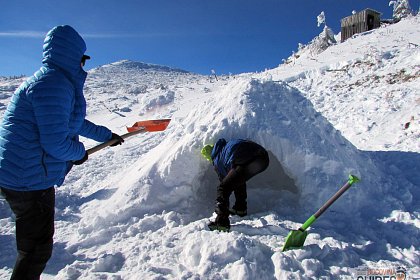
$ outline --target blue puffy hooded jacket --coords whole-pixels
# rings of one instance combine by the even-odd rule
[[[105,127],[96,125],[85,119],[86,113],[86,103],[83,93],[83,87],[87,74],[81,67],[81,60],[86,50],[86,44],[80,35],[70,26],[57,26],[48,32],[43,44],[43,66],[31,77],[17,89],[12,97],[4,116],[0,129],[0,187],[21,191],[39,190],[62,184],[66,175],[71,168],[71,161],[82,159],[85,153],[85,147],[78,139],[79,135],[101,142],[111,139],[112,135],[111,131]]]
[[[223,179],[233,167],[242,165],[246,165],[256,157],[254,156],[261,154],[261,151],[266,151],[263,147],[256,143],[248,140],[240,139],[234,139],[227,142],[224,138],[220,138],[216,143],[212,150],[211,157],[216,170],[220,178]]]

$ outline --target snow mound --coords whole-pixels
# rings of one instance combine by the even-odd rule
[[[332,218],[331,222],[337,222],[350,215],[354,217],[371,208],[369,195],[374,195],[377,190],[369,187],[377,185],[375,174],[381,174],[369,155],[358,150],[341,135],[324,117],[314,110],[310,102],[302,96],[298,90],[283,83],[253,80],[241,80],[233,82],[180,121],[171,123],[170,132],[162,142],[132,165],[131,169],[122,175],[121,182],[112,198],[113,204],[98,209],[105,209],[98,221],[98,225],[103,225],[105,220],[116,222],[136,216],[158,212],[162,209],[188,214],[186,220],[193,221],[210,215],[213,211],[214,192],[218,182],[210,164],[200,157],[200,149],[206,143],[214,143],[220,136],[227,139],[236,138],[250,139],[261,144],[269,151],[271,164],[266,172],[252,179],[248,184],[249,200],[249,213],[253,214],[269,211],[273,211],[283,216],[305,215],[317,209],[345,183],[349,174],[358,175],[364,181],[348,192],[347,197],[334,205],[336,221]],[[388,192],[392,184],[392,179],[387,178],[379,191]],[[401,204],[390,196],[389,204]],[[342,228],[350,227],[351,223],[341,223]],[[351,220],[356,223],[361,222],[356,219]],[[349,212],[349,207],[356,210]]]

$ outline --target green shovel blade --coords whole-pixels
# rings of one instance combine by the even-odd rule
[[[283,252],[291,249],[295,249],[303,247],[305,241],[308,234],[308,232],[306,231],[297,230],[294,230],[290,231],[286,238],[285,242],[282,249]]]

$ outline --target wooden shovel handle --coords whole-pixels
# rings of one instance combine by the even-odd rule
[[[128,133],[120,136],[124,139],[125,139],[131,136],[146,132],[153,132],[164,131],[167,127],[171,120],[172,119],[160,119],[156,120],[148,120],[136,122],[132,127],[127,127]],[[105,142],[87,150],[88,155],[90,155],[104,148],[114,144],[118,142],[118,140],[114,139],[108,140],[110,141]]]
[[[112,139],[108,141],[100,144],[85,151],[89,154],[87,155],[90,155],[104,148],[114,144],[118,142],[118,140],[114,139]],[[147,132],[147,130],[143,128],[121,135],[122,138],[125,139],[131,136],[146,132]]]

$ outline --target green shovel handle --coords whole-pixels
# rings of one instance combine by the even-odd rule
[[[344,186],[339,189],[318,211],[308,219],[305,222],[299,229],[299,230],[303,232],[304,231],[320,216],[346,191],[355,183],[359,182],[360,180],[359,178],[354,175],[349,175],[349,179]]]

